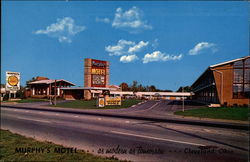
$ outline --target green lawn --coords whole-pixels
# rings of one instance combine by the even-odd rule
[[[12,101],[10,100],[11,101],[6,100],[8,101],[2,101],[5,102],[11,102],[24,103],[38,102],[42,102],[47,101],[47,102],[50,100],[46,99],[39,99],[33,98],[29,98],[27,99],[15,100],[17,101],[13,100]]]
[[[205,118],[223,119],[234,120],[238,120],[247,121],[249,116],[249,112],[250,108],[244,107],[238,107],[232,108],[222,107],[220,108],[201,108],[197,109],[185,110],[185,112],[179,111],[175,112],[174,114],[176,115],[189,116]]]
[[[104,108],[100,108],[96,107],[96,100],[85,101],[83,100],[76,100],[68,102],[62,103],[57,104],[55,107],[60,107],[71,108],[88,109],[112,109],[127,108],[140,102],[141,102],[141,100],[129,99],[122,101],[122,105],[120,106],[105,106]]]
[[[54,152],[55,148],[61,148],[64,146],[54,144],[50,142],[40,142],[35,140],[31,138],[27,138],[23,136],[16,134],[14,134],[8,131],[4,130],[0,130],[1,135],[0,148],[0,161],[46,161],[50,162],[55,161],[61,161],[59,162],[69,161],[73,162],[74,161],[95,162],[116,162],[120,160],[113,158],[108,158],[97,156],[87,153],[82,150],[76,150],[77,153],[62,153]],[[33,152],[25,153],[16,152],[16,148],[29,148],[27,147],[34,148],[42,148],[46,151],[38,153]],[[47,151],[49,150],[50,152]]]
[[[21,103],[25,103],[38,102],[42,102],[47,101],[47,102],[50,100],[46,99],[40,99],[30,98],[28,99],[23,99],[19,101],[16,102]]]

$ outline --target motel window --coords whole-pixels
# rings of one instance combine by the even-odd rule
[[[250,60],[248,57],[248,59],[235,62],[234,64],[234,68],[233,89],[233,98],[249,98],[250,96],[249,94],[250,90]]]
[[[234,69],[234,83],[243,83],[243,68],[241,69]]]

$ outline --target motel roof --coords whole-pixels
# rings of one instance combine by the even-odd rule
[[[125,95],[134,95],[134,92],[132,91],[111,91],[110,94],[114,94]]]
[[[140,96],[143,95],[150,95],[150,96],[154,95],[159,96],[157,95],[166,96],[190,96],[195,95],[191,92],[135,92],[135,94]]]
[[[64,88],[60,88],[63,90],[117,90],[113,88],[99,87],[66,87]]]
[[[228,61],[217,64],[209,66],[211,68],[212,68],[224,65],[238,61],[243,60],[249,58],[250,58],[250,56],[246,56],[241,58],[240,58]]]
[[[249,58],[250,58],[250,56],[246,56],[244,57],[243,57],[236,59],[220,63],[212,65],[211,65],[207,68],[205,70],[193,83],[191,86],[192,87],[201,77],[202,76],[209,70],[213,70],[211,69],[217,67],[232,63],[238,61],[243,60]]]
[[[49,79],[47,80],[42,80],[34,81],[27,84],[31,85],[34,84],[32,85],[37,84],[50,84],[55,83],[55,80]],[[76,85],[68,81],[63,79],[58,79],[60,80],[56,80],[56,82],[65,82],[73,86],[74,86]]]
[[[118,88],[116,89],[122,88],[116,85],[109,85],[109,88]]]

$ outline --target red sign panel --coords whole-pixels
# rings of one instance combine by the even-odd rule
[[[91,74],[91,86],[94,87],[105,87],[106,83],[106,61],[96,60],[92,59]]]

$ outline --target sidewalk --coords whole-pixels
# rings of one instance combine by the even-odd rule
[[[176,115],[174,115],[171,113],[161,115],[148,113],[144,114],[136,113],[120,112],[116,110],[110,109],[84,109],[65,108],[53,107],[49,105],[48,106],[48,102],[40,102],[38,103],[1,103],[1,107],[18,108],[35,110],[44,111],[58,112],[65,113],[79,114],[90,115],[96,115],[100,116],[113,117],[130,119],[143,120],[159,122],[166,122],[180,124],[188,124],[193,125],[206,126],[224,128],[234,129],[249,130],[249,121],[237,121],[233,120],[213,119],[206,118],[190,117],[184,117]],[[136,105],[135,107],[128,109],[136,109]]]

